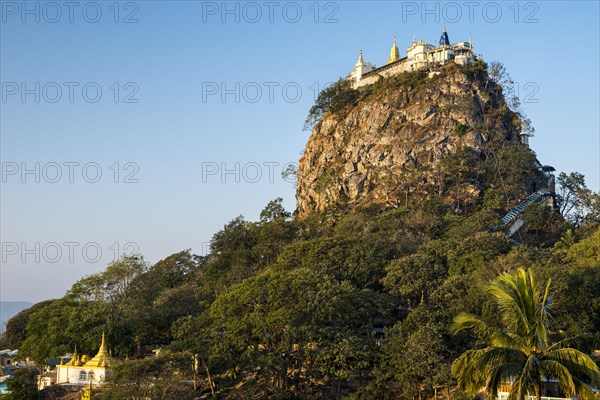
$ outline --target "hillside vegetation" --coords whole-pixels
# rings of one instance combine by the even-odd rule
[[[477,314],[490,323],[501,324],[496,302],[484,290],[498,275],[529,267],[541,283],[551,277],[551,335],[553,339],[592,333],[571,344],[586,352],[600,347],[600,203],[579,174],[561,175],[557,209],[534,204],[525,211],[526,224],[516,237],[508,237],[499,220],[509,208],[526,196],[540,176],[532,150],[518,143],[519,116],[505,105],[500,87],[491,81],[485,89],[487,72],[478,66],[465,70],[450,66],[435,77],[404,75],[355,93],[344,88],[332,90],[334,101],[323,101],[313,113],[314,131],[299,169],[299,209],[294,216],[283,208],[281,198],[268,203],[255,223],[236,217],[213,236],[209,254],[201,257],[184,250],[149,266],[140,255],[130,255],[108,265],[104,272],[81,279],[62,298],[32,306],[11,320],[1,347],[20,348],[20,355],[29,355],[39,362],[74,350],[87,354],[95,353],[103,330],[116,362],[106,386],[94,392],[93,399],[192,399],[197,397],[227,399],[317,399],[321,398],[376,399],[471,398],[457,389],[450,365],[466,350],[483,346],[470,332],[451,333],[452,320],[461,313]],[[443,91],[447,75],[453,77],[447,93],[472,100],[472,105],[438,106],[428,121],[416,124],[407,109],[433,95],[433,86]],[[418,162],[400,162],[366,154],[396,154],[409,139],[409,133],[426,138],[410,152]],[[363,168],[368,177],[359,192],[347,191],[340,182]],[[346,167],[345,149],[361,148],[360,167]],[[369,149],[353,142],[360,140],[361,132],[384,135]],[[331,175],[315,170],[320,177],[308,178],[310,167],[332,163]],[[163,348],[158,357],[137,359],[140,348]],[[446,145],[427,145],[436,134],[446,136]],[[357,128],[340,135],[342,122],[356,124]],[[376,121],[390,114],[386,129]],[[384,163],[390,163],[390,175],[383,177]],[[397,144],[382,137],[389,134],[399,138]],[[333,159],[322,155],[328,152],[343,155]]]

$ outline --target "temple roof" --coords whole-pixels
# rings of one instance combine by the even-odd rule
[[[86,362],[84,366],[91,367],[109,367],[111,363],[111,358],[106,348],[105,338],[105,334],[103,332],[101,344],[98,353],[94,357]]]
[[[80,359],[80,357],[77,352],[77,348],[76,347],[70,361],[65,365],[70,366],[82,366],[83,364]]]

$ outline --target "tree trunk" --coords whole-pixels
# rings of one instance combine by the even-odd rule
[[[288,364],[286,360],[281,370],[280,378],[281,380],[281,389],[286,390],[287,390],[287,380]]]
[[[214,385],[211,374],[210,373],[205,359],[203,357],[203,363],[205,368],[206,374],[207,372],[208,381],[211,391],[212,396],[214,397],[215,395],[214,389]]]
[[[535,395],[537,400],[541,400],[541,382],[536,382],[534,385]]]
[[[435,385],[433,386],[434,392],[434,399],[437,400],[437,386]]]
[[[193,356],[193,366],[192,364],[193,370],[193,378],[194,392],[197,392],[198,388],[198,354],[195,353]]]

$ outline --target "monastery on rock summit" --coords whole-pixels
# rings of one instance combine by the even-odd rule
[[[437,47],[431,44],[424,42],[422,38],[417,42],[415,36],[411,45],[407,50],[407,56],[400,58],[400,53],[396,43],[396,36],[394,36],[394,41],[387,64],[378,68],[374,64],[364,61],[362,49],[360,51],[359,58],[353,69],[347,77],[352,83],[353,89],[374,83],[381,77],[386,77],[407,71],[412,71],[436,64],[440,65],[452,61],[463,66],[477,60],[473,52],[472,40],[470,37],[469,42],[459,42],[450,44],[445,25]]]

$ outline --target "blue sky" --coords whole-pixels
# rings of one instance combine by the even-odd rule
[[[125,251],[138,250],[152,263],[184,248],[202,254],[213,233],[239,214],[253,221],[268,201],[281,196],[290,211],[295,207],[294,185],[279,176],[286,163],[296,162],[309,136],[301,127],[318,89],[351,71],[361,47],[367,60],[381,66],[387,60],[394,33],[403,56],[414,35],[435,44],[445,21],[451,42],[467,40],[472,33],[475,50],[486,60],[502,61],[518,85],[525,108],[537,131],[530,144],[542,162],[567,172],[578,170],[586,175],[590,188],[599,190],[599,2],[396,2],[392,1],[296,2],[202,2],[198,1],[74,2],[70,9],[61,2],[2,2],[1,7],[0,44],[2,193],[1,198],[2,266],[0,272],[0,300],[36,301],[61,296],[79,277],[101,271],[110,260]]]

